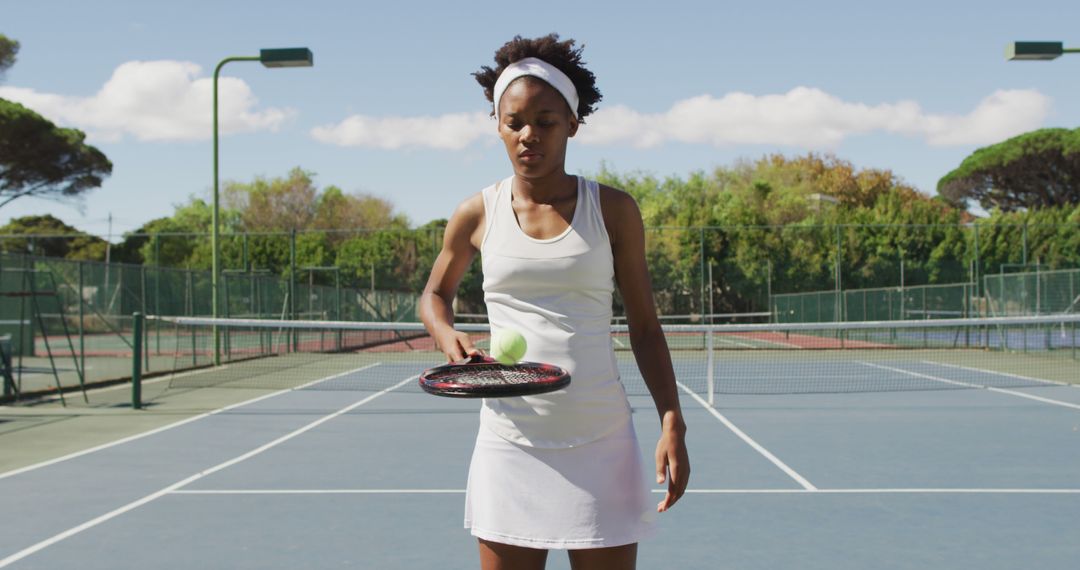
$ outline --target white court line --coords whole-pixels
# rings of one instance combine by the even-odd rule
[[[923,360],[922,363],[977,372],[988,374],[1013,378],[1040,383],[1061,386],[1068,386],[1080,388],[1080,385],[1052,380],[1036,378],[1017,374],[983,369],[953,364],[942,363],[933,361]]]
[[[741,347],[746,348],[758,348],[762,345],[740,341],[736,341],[731,339],[720,337],[714,335],[714,342],[718,344],[725,345],[732,345]]]
[[[866,366],[900,373],[912,376],[958,386],[970,388],[984,388],[984,386],[980,385],[946,379],[892,367],[863,361],[859,361],[858,363]]]
[[[0,474],[0,480],[27,472],[100,451],[153,435],[227,411],[252,404],[309,386],[315,383],[333,379],[350,374],[363,371],[381,365],[380,361],[362,367],[306,384],[300,387],[281,390],[195,416],[145,432],[49,460]]]
[[[26,557],[63,540],[144,505],[202,478],[242,462],[325,423],[400,387],[416,379],[413,375],[390,387],[332,413],[246,453],[195,474],[160,490],[77,526],[60,533],[7,557],[0,561],[0,569]]]
[[[685,494],[722,494],[739,495],[770,494],[958,494],[979,494],[1068,495],[1075,494],[1080,495],[1080,489],[1064,488],[891,488],[803,489],[694,489],[686,489]],[[404,488],[402,489],[222,489],[178,490],[170,491],[171,495],[212,495],[216,496],[235,495],[389,495],[462,494],[466,493],[466,489],[422,489]],[[666,489],[653,489],[651,493],[666,494]]]
[[[714,340],[719,338],[724,343],[750,348],[763,348],[782,347],[796,349],[803,349],[803,347],[793,343],[789,343],[775,340],[761,339],[752,339],[757,342],[739,342],[725,338],[721,335],[714,335]],[[729,333],[734,335],[740,333]]]
[[[816,490],[817,488],[806,479],[746,434],[706,401],[682,383],[677,381],[678,386],[693,398],[737,436],[757,451],[795,481],[806,490]]]
[[[371,494],[464,494],[466,489],[215,489],[209,490],[201,489],[193,490],[175,490],[170,494],[179,495],[325,495],[358,494],[364,495]]]
[[[203,368],[179,373],[172,373],[149,379],[141,380],[140,385],[145,386],[181,378],[209,373],[218,373],[229,369],[231,365],[226,364],[220,366]],[[104,392],[132,389],[130,380],[112,385],[96,388],[87,389],[88,396]],[[382,363],[376,363],[327,378],[317,380],[312,383],[284,390],[285,392],[301,389],[311,385],[379,365]],[[58,396],[49,396],[47,401],[60,401]],[[87,369],[93,368],[88,365]]]
[[[130,390],[132,389],[130,380],[112,385],[94,388],[88,388],[86,392],[88,396],[91,396],[105,392],[120,390]],[[145,386],[162,382],[167,380],[171,380],[173,376],[163,376],[162,377],[144,380],[140,382],[141,386]],[[47,395],[37,401],[43,403],[49,403],[61,400],[58,396]],[[86,366],[87,371],[93,368],[90,366]]]
[[[812,490],[800,489],[687,489],[685,493],[708,494],[787,494],[791,495],[806,494],[1007,494],[1080,494],[1080,489],[1039,489],[1003,488],[884,488],[878,489],[872,488],[856,489],[816,489]]]
[[[145,386],[187,376],[222,370],[224,366],[221,367],[201,369],[177,374],[164,375],[160,377],[142,380],[140,385]],[[101,387],[89,388],[85,391],[89,397],[104,392],[120,390],[130,390],[132,389],[130,380],[112,385]],[[53,395],[45,395],[34,401],[42,403],[48,403],[60,401],[60,397]],[[86,370],[93,369],[93,366],[87,365]]]
[[[873,367],[902,373],[913,376],[932,380],[940,382],[974,388],[984,389],[990,391],[1014,396],[1059,406],[1080,410],[1080,405],[1053,399],[1024,393],[1013,390],[1004,389],[951,380],[897,368],[865,362],[861,363]]]
[[[156,378],[141,380],[140,384],[144,386],[173,380],[173,379],[219,371],[226,369],[228,365],[224,365],[219,367],[206,368],[179,373],[174,373],[160,376]],[[115,385],[92,389],[88,390],[88,394],[93,394],[101,392],[113,391],[122,389],[131,390],[131,381],[126,382],[120,383]]]

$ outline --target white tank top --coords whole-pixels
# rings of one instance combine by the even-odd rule
[[[554,364],[568,370],[573,381],[566,389],[544,395],[483,400],[481,423],[508,441],[527,446],[547,448],[570,447],[595,440],[617,429],[630,419],[630,408],[618,373],[610,335],[614,281],[613,254],[601,212],[598,183],[578,177],[578,195],[573,218],[565,233],[549,239],[533,239],[521,229],[511,204],[513,176],[482,191],[485,209],[486,228],[481,247],[484,295],[492,330],[511,328],[523,334],[528,346],[524,360]]]

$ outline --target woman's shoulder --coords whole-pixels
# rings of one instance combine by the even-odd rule
[[[470,226],[474,226],[484,219],[484,194],[482,190],[473,194],[458,204],[453,213],[450,222]]]
[[[602,202],[602,206],[606,206],[610,204],[614,207],[624,208],[632,204],[636,204],[636,202],[630,194],[620,189],[597,182],[600,198]]]
[[[598,183],[600,205],[605,224],[611,234],[619,225],[635,219],[640,223],[641,215],[636,200],[628,193],[617,188]]]
[[[448,223],[448,230],[463,231],[470,234],[477,232],[484,224],[487,212],[494,204],[495,198],[501,187],[505,186],[504,181],[500,180],[469,196],[456,207]]]

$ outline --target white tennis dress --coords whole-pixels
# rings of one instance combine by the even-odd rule
[[[601,213],[598,183],[579,178],[577,203],[571,224],[561,235],[543,240],[530,237],[519,226],[511,205],[513,176],[482,191],[487,225],[481,247],[485,297],[492,330],[511,328],[522,333],[529,345],[524,360],[552,363],[567,369],[573,380],[566,389],[544,395],[483,400],[480,428],[470,467],[464,526],[480,539],[535,548],[566,549],[609,547],[637,542],[653,532],[655,514],[645,482],[644,467],[611,343],[610,329],[614,271],[610,242]]]

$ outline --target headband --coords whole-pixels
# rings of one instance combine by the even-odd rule
[[[531,76],[541,79],[553,87],[562,95],[569,105],[573,115],[577,117],[578,103],[578,96],[575,86],[568,76],[552,65],[538,58],[528,57],[515,62],[506,67],[499,77],[494,88],[493,97],[496,121],[499,119],[499,103],[504,92],[511,83],[516,79],[523,76]]]

